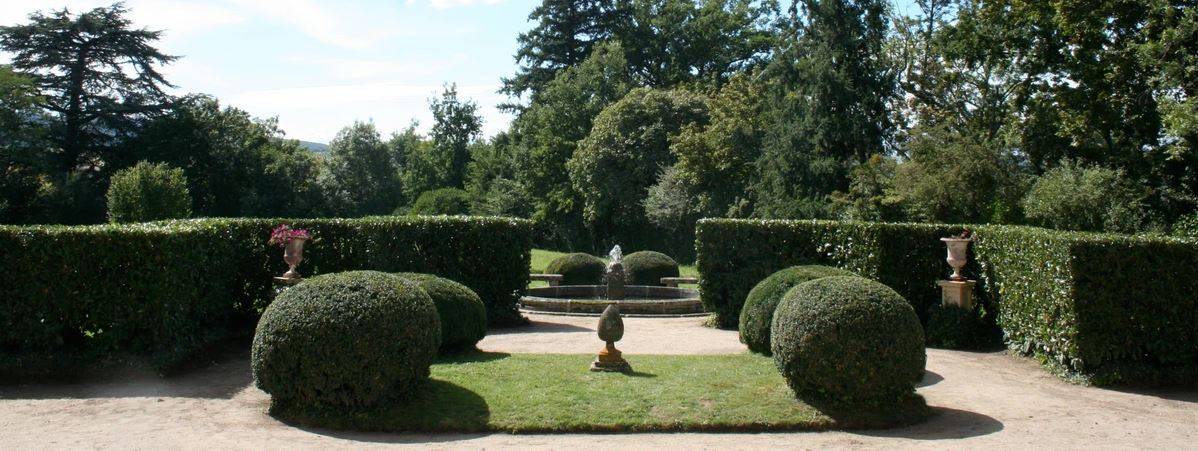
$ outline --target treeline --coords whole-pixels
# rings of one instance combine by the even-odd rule
[[[430,104],[435,120],[428,137],[409,129],[385,138],[370,124],[355,123],[338,134],[327,157],[314,156],[283,138],[273,121],[256,119],[207,97],[170,98],[155,67],[174,59],[153,49],[156,32],[131,29],[120,5],[74,16],[59,12],[32,15],[28,23],[0,29],[0,48],[15,54],[11,69],[0,70],[0,144],[6,166],[0,217],[5,222],[91,222],[104,220],[103,197],[110,175],[139,161],[160,162],[184,170],[195,216],[350,216],[399,212],[501,214],[534,218],[546,245],[593,251],[618,243],[630,249],[653,248],[686,256],[693,251],[693,224],[701,217],[813,218],[1031,224],[1058,228],[1135,233],[1195,233],[1198,196],[1198,9],[1195,1],[1159,0],[1068,2],[1024,2],[989,0],[921,0],[908,17],[881,0],[797,0],[787,3],[720,0],[546,0],[529,15],[535,27],[519,36],[518,71],[502,83],[515,119],[509,131],[484,141],[476,104],[458,97],[452,86]],[[104,47],[73,73],[83,36]]]

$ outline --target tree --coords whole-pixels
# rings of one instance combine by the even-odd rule
[[[491,215],[527,217],[532,213],[531,204],[523,186],[516,179],[518,161],[515,154],[515,147],[506,133],[501,133],[487,142],[477,142],[470,149],[472,157],[467,172],[466,192],[472,200],[471,213],[479,215]]]
[[[580,197],[571,184],[566,164],[573,157],[579,142],[590,133],[594,119],[604,108],[623,97],[632,87],[630,75],[620,43],[610,42],[596,47],[593,54],[579,65],[565,69],[545,87],[540,96],[513,123],[513,134],[516,141],[516,157],[519,161],[515,180],[526,188],[534,208],[533,219],[552,226],[550,231],[568,245],[585,241],[578,233],[582,228]]]
[[[447,163],[448,171],[440,186],[463,188],[470,157],[469,146],[481,134],[482,120],[478,113],[478,105],[472,101],[459,100],[456,85],[447,85],[440,98],[429,102],[434,121],[431,133],[431,138],[435,154],[438,159]]]
[[[109,220],[114,223],[145,222],[158,220],[184,218],[191,216],[191,198],[188,192],[186,178],[182,170],[160,163],[141,162],[130,168],[113,174],[107,194],[108,214]]]
[[[503,80],[502,92],[514,98],[526,97],[535,98],[546,84],[558,76],[559,72],[580,63],[591,55],[593,46],[611,36],[610,21],[615,18],[615,2],[611,0],[543,0],[540,6],[534,9],[527,19],[538,23],[533,29],[517,37],[519,48],[515,56],[519,68],[514,76]],[[518,105],[505,105],[510,109],[519,109]]]
[[[646,233],[648,225],[644,210],[644,202],[648,188],[653,185],[659,173],[676,162],[676,156],[669,151],[670,141],[684,128],[693,124],[701,127],[707,123],[709,116],[705,97],[683,90],[662,91],[639,87],[604,110],[596,119],[591,133],[581,142],[577,151],[567,165],[574,188],[581,196],[585,222],[603,242],[603,246],[618,243],[633,248],[642,248],[655,243]]]
[[[57,167],[68,173],[79,167],[101,167],[114,138],[132,131],[134,121],[162,111],[169,97],[163,89],[171,86],[158,71],[158,66],[172,62],[176,57],[163,54],[152,46],[162,32],[131,29],[126,7],[119,3],[109,6],[73,16],[68,9],[30,14],[28,24],[0,27],[0,49],[12,54],[12,67],[34,78],[42,95],[38,105],[56,115]]]
[[[790,9],[790,16],[778,31],[781,41],[777,56],[765,73],[772,85],[763,154],[758,163],[759,181],[754,187],[757,204],[756,215],[768,217],[807,217],[828,215],[826,195],[847,189],[849,168],[865,161],[873,154],[885,152],[893,130],[888,108],[895,93],[894,76],[881,55],[887,31],[888,3],[881,0],[795,0]]]
[[[338,216],[357,216],[389,213],[402,203],[402,187],[392,155],[373,123],[356,122],[340,130],[330,145],[330,152],[321,183],[326,195],[330,212]]]
[[[1095,166],[1082,166],[1072,162],[1066,161],[1039,177],[1022,202],[1029,221],[1035,224],[1058,229],[1134,233],[1139,231],[1145,218],[1144,209],[1145,191],[1128,178],[1122,169],[1112,169]]]
[[[38,102],[36,86],[31,78],[13,72],[9,66],[0,65],[0,176],[0,223],[17,223],[29,221],[41,181],[41,176],[50,164],[41,157],[46,145],[45,138],[46,131],[39,111],[36,106]]]

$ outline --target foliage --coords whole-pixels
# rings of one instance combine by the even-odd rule
[[[929,313],[925,335],[928,345],[951,349],[982,350],[990,350],[998,347],[1002,338],[997,327],[992,323],[994,318],[979,308],[967,309],[954,305],[947,305],[933,304]]]
[[[663,277],[679,277],[679,265],[674,259],[663,253],[645,250],[631,253],[623,257],[622,263],[625,269],[625,275],[626,283],[632,285],[665,286],[660,280]]]
[[[559,257],[550,262],[545,268],[545,272],[549,274],[558,274],[564,276],[560,285],[596,285],[600,284],[606,269],[606,265],[603,260],[590,254],[580,253],[571,253]]]
[[[638,88],[607,108],[596,118],[594,127],[567,164],[574,188],[582,198],[585,224],[592,230],[602,231],[605,239],[630,247],[643,247],[650,224],[645,216],[644,205],[647,190],[661,169],[673,165],[676,159],[669,149],[669,141],[688,125],[706,124],[708,112],[704,97],[685,91],[661,91]]]
[[[918,127],[910,132],[907,150],[911,159],[898,166],[893,182],[893,194],[906,210],[911,219],[933,222],[987,222],[1002,223],[1017,219],[1012,211],[1018,208],[1018,200],[1023,192],[1020,168],[991,143],[976,141],[970,137],[960,135],[943,126],[933,127]]]
[[[45,136],[48,130],[39,120],[39,113],[36,107],[39,101],[37,87],[32,78],[15,72],[8,65],[0,65],[0,174],[0,223],[23,222],[35,213],[38,189],[41,182],[39,174],[46,164],[37,154],[46,143]]]
[[[923,332],[918,319],[908,302],[894,290],[878,282],[855,276],[831,276],[802,283],[789,290],[778,305],[771,324],[771,349],[776,364],[788,384],[800,399],[812,399],[840,405],[896,405],[914,395],[915,383],[922,378],[926,361]]]
[[[1172,229],[1172,236],[1182,237],[1198,238],[1198,213],[1194,213],[1180,219],[1173,224]]]
[[[454,188],[443,188],[422,193],[413,204],[410,212],[414,215],[465,215],[470,213],[471,200],[468,193],[460,189]]]
[[[1128,179],[1123,171],[1096,167],[1084,167],[1065,161],[1059,166],[1047,172],[1036,181],[1023,200],[1023,207],[1029,220],[1035,224],[1058,229],[1135,233],[1144,220],[1144,201],[1146,194],[1132,181]]]
[[[399,277],[411,280],[429,295],[436,307],[441,327],[440,351],[444,353],[475,349],[475,345],[486,336],[487,328],[487,316],[485,307],[478,295],[467,287],[457,282],[430,274],[414,273],[396,273]]]
[[[894,191],[895,179],[898,165],[895,159],[879,155],[873,155],[865,162],[857,165],[851,170],[849,188],[847,192],[833,192],[832,197],[833,204],[839,218],[849,220],[892,220],[902,218],[900,201]]]
[[[893,130],[887,106],[896,93],[894,76],[880,56],[887,32],[888,2],[880,0],[850,1],[799,0],[792,3],[790,15],[779,22],[777,55],[765,73],[771,83],[768,96],[766,133],[762,143],[762,154],[757,163],[758,180],[754,187],[759,216],[785,218],[828,217],[825,196],[848,189],[848,168],[883,150]]]
[[[129,150],[125,154],[153,162],[163,162],[182,169],[187,177],[195,211],[200,216],[221,217],[290,214],[310,216],[318,212],[321,206],[320,191],[315,182],[321,168],[310,154],[296,143],[284,139],[275,119],[258,119],[239,109],[221,105],[216,99],[206,96],[188,96],[175,103],[170,111],[149,121],[136,136],[122,146]]]
[[[428,294],[412,281],[376,271],[353,271],[318,276],[283,291],[263,313],[254,335],[251,362],[256,386],[271,395],[272,400],[313,406],[364,407],[413,397],[419,385],[428,378],[429,368],[441,342],[441,326],[436,307]]]
[[[182,170],[162,163],[157,164],[142,162],[129,169],[117,172],[112,177],[107,195],[108,214],[110,221],[116,223],[143,222],[167,219],[187,218],[191,215],[191,199],[187,186],[187,180]]]
[[[271,301],[272,279],[286,269],[279,250],[262,239],[280,222],[308,230],[320,240],[308,244],[299,271],[307,276],[364,268],[387,272],[426,272],[461,282],[479,295],[485,305],[490,326],[521,323],[516,306],[519,295],[527,286],[532,232],[531,222],[505,218],[413,217],[384,216],[355,219],[212,219],[129,225],[0,227],[0,310],[0,366],[13,362],[9,356],[31,359],[63,355],[102,357],[125,355],[149,356],[162,366],[187,361],[190,353],[226,335],[249,332],[259,311]],[[179,278],[202,273],[183,284]]]
[[[575,154],[579,142],[590,133],[595,117],[605,108],[622,97],[632,88],[630,75],[622,48],[617,42],[600,44],[582,63],[564,70],[548,83],[538,97],[513,123],[513,132],[517,140],[517,181],[527,189],[533,208],[533,218],[539,222],[553,225],[550,231],[563,246],[579,246],[588,241],[582,232],[582,206],[577,192],[571,184],[566,164]]]
[[[595,356],[588,355],[479,353],[444,358],[433,364],[431,380],[414,400],[367,409],[320,409],[272,404],[271,414],[289,423],[328,429],[399,432],[481,432],[534,433],[696,431],[782,431],[896,427],[923,421],[931,412],[920,397],[899,408],[862,408],[840,411],[796,401],[769,359],[751,354],[694,356],[668,355],[625,355],[636,371],[631,378],[617,374],[582,371]]]
[[[395,162],[373,123],[357,122],[341,130],[330,144],[330,153],[321,182],[331,212],[338,216],[357,216],[387,213],[402,203],[402,187]]]
[[[103,162],[112,157],[113,138],[133,131],[136,121],[161,111],[169,97],[163,90],[171,86],[159,71],[159,66],[178,59],[162,53],[153,46],[163,32],[133,28],[124,4],[118,3],[108,7],[97,8],[74,16],[67,9],[29,14],[29,23],[0,27],[0,49],[12,55],[12,68],[34,77],[41,95],[39,106],[54,114],[56,132],[53,137],[57,144],[56,169],[70,173],[80,167],[99,168]]]
[[[430,109],[434,120],[430,135],[432,143],[432,155],[436,160],[438,166],[447,168],[447,172],[438,186],[464,188],[468,162],[470,162],[470,144],[478,138],[481,132],[482,120],[478,113],[478,107],[475,102],[459,100],[456,85],[451,84],[445,87],[440,97],[429,102]]]
[[[986,312],[997,312],[997,323],[1009,348],[1035,355],[1062,372],[1097,384],[1178,382],[1194,374],[1198,365],[1191,318],[1198,307],[1193,298],[1198,245],[1188,240],[1107,235],[1056,231],[1021,226],[971,225],[976,240],[964,274],[979,281],[977,298]],[[935,282],[948,274],[941,237],[958,235],[964,227],[951,225],[812,221],[760,221],[709,219],[700,221],[696,239],[703,303],[708,310],[717,313],[717,323],[725,327],[734,326],[742,301],[755,283],[777,269],[800,264],[835,265],[889,285],[925,314],[940,298]],[[934,331],[942,326],[928,323],[927,328]]]
[[[526,195],[527,187],[516,179],[519,170],[515,144],[511,142],[510,135],[502,133],[487,142],[477,142],[471,146],[471,160],[467,168],[466,190],[472,200],[471,213],[477,215],[489,215],[523,217],[530,217],[532,213],[531,203]]]
[[[739,316],[739,337],[741,342],[747,345],[750,351],[765,355],[771,355],[770,344],[770,329],[776,307],[786,293],[795,286],[804,282],[830,276],[854,276],[852,272],[826,266],[814,265],[804,265],[786,268],[778,271],[763,279],[753,287],[746,297]]]

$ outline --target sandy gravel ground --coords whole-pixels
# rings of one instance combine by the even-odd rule
[[[281,424],[265,414],[269,397],[252,386],[246,350],[224,356],[218,364],[167,380],[133,370],[91,382],[0,387],[0,449],[66,448],[269,449],[376,447],[406,446],[439,449],[551,448],[598,449],[886,448],[1143,449],[1193,449],[1198,446],[1198,389],[1159,392],[1125,392],[1069,385],[1045,373],[1034,362],[1000,353],[975,353],[929,350],[928,375],[919,390],[939,413],[925,424],[903,429],[880,431],[764,434],[487,435],[420,435],[364,434],[300,429]],[[744,352],[734,332],[702,328],[700,319],[627,319],[622,349],[629,353],[694,354]],[[534,328],[494,333],[479,345],[486,351],[592,353],[601,346],[593,332],[594,318],[533,316]]]

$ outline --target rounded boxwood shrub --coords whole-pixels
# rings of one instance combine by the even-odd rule
[[[672,258],[662,253],[653,251],[638,251],[625,256],[623,260],[626,276],[626,284],[633,285],[663,286],[660,280],[663,277],[679,277],[679,264]]]
[[[801,283],[829,276],[856,276],[852,272],[832,267],[817,265],[792,266],[775,272],[758,283],[749,293],[742,308],[739,319],[739,334],[741,342],[746,344],[751,351],[770,356],[770,328],[776,307],[786,293],[793,287]]]
[[[563,275],[561,285],[599,285],[605,271],[606,266],[603,260],[595,256],[583,253],[570,253],[557,258],[550,262],[545,269],[546,273]]]
[[[425,290],[435,304],[441,324],[441,351],[455,351],[471,349],[486,335],[487,329],[486,309],[480,297],[473,291],[461,283],[434,275],[418,273],[397,273],[398,276],[411,280]]]
[[[899,403],[914,394],[914,385],[923,373],[926,359],[923,331],[914,310],[904,298],[888,286],[865,278],[849,276],[833,276],[802,283],[788,291],[776,309],[772,323],[771,348],[776,365],[798,397],[835,405],[886,405]]]
[[[352,271],[314,277],[284,291],[265,310],[258,324],[252,347],[252,370],[257,386],[272,395],[272,401],[295,405],[345,407],[367,407],[385,400],[406,398],[429,374],[429,368],[440,343],[440,323],[434,303],[428,294],[415,283],[393,275],[374,271]]]
[[[469,214],[471,202],[470,196],[466,191],[456,188],[443,188],[423,192],[413,204],[410,213],[414,215],[465,215]]]

